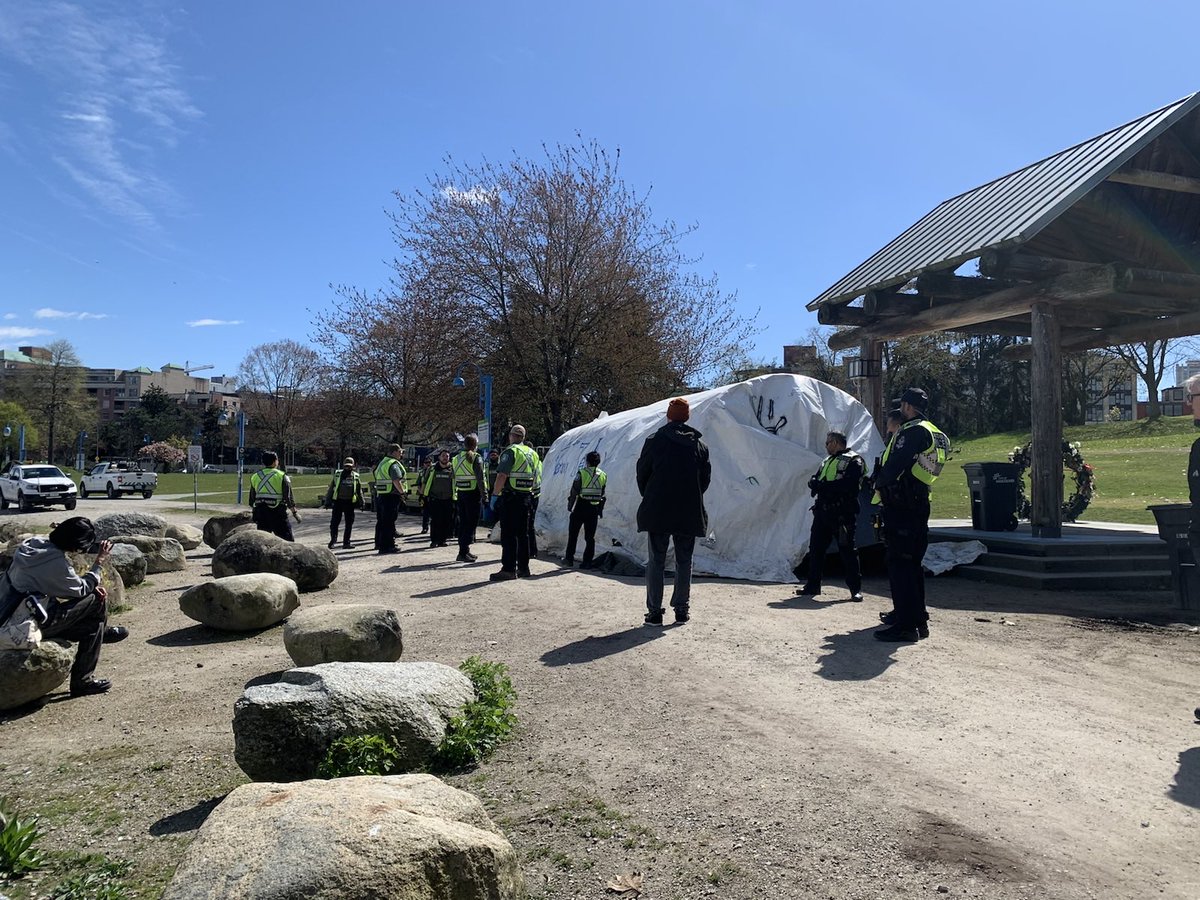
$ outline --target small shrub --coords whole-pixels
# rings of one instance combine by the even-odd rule
[[[343,737],[335,740],[318,766],[317,773],[319,777],[328,779],[364,775],[390,775],[399,772],[399,753],[390,737],[378,734],[369,734]]]
[[[126,886],[111,872],[106,870],[74,876],[61,883],[50,896],[50,900],[131,900]]]
[[[504,664],[489,662],[473,655],[460,665],[460,670],[469,677],[475,687],[476,699],[465,707],[461,715],[454,717],[448,724],[446,734],[435,756],[434,769],[452,770],[470,767],[489,755],[499,743],[510,736],[517,722],[514,707],[517,697]]]
[[[44,835],[36,826],[36,820],[19,818],[7,799],[0,798],[0,875],[13,878],[18,878],[29,872],[40,868],[44,861],[44,855],[33,846]]]

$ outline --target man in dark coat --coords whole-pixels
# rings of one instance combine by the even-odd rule
[[[649,556],[647,568],[647,612],[644,619],[646,625],[661,625],[663,621],[663,597],[665,561],[669,544],[674,543],[676,570],[671,603],[677,624],[688,621],[692,562],[695,539],[706,535],[708,520],[702,497],[710,484],[711,472],[708,448],[701,439],[701,433],[686,424],[690,414],[689,402],[682,397],[670,401],[667,412],[668,422],[645,442],[637,464],[637,481],[642,500],[637,513],[637,530],[648,534]]]
[[[1191,516],[1188,537],[1194,559],[1200,563],[1200,438],[1197,438],[1191,447],[1187,475],[1191,508]],[[1194,425],[1200,429],[1200,403],[1196,399],[1200,394],[1200,375],[1193,375],[1185,383],[1189,403],[1193,406]],[[1196,718],[1200,722],[1200,706],[1193,711]]]

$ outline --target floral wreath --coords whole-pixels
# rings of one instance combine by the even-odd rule
[[[1080,442],[1062,442],[1062,451],[1064,467],[1074,473],[1075,491],[1064,501],[1062,509],[1063,520],[1073,522],[1085,511],[1095,493],[1096,480],[1093,467],[1086,464],[1080,451]],[[1030,519],[1031,504],[1026,493],[1024,475],[1031,462],[1031,442],[1025,445],[1016,447],[1009,455],[1009,461],[1018,466],[1017,479],[1017,516],[1021,519]]]

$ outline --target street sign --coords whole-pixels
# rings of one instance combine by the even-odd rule
[[[195,472],[199,472],[203,465],[203,449],[201,445],[195,444],[187,446],[187,464],[189,471]]]
[[[490,423],[485,420],[480,420],[477,425],[477,434],[479,442],[479,449],[485,453],[490,447]]]

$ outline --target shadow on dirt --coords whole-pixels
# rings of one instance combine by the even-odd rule
[[[217,630],[201,624],[195,624],[147,639],[146,644],[162,647],[177,647],[235,642],[268,630],[232,632]]]
[[[1200,747],[1194,747],[1179,753],[1179,767],[1176,773],[1174,785],[1167,791],[1167,796],[1179,803],[1194,808],[1200,808]]]
[[[199,802],[188,809],[167,815],[153,823],[148,830],[149,834],[156,837],[167,835],[184,833],[198,829],[206,820],[209,815],[223,800],[224,796],[207,799]]]
[[[893,655],[896,650],[911,645],[879,642],[873,638],[873,632],[882,626],[872,625],[856,631],[827,636],[821,649],[826,651],[818,660],[818,675],[826,680],[837,681],[866,681],[879,676],[898,660]]]
[[[666,629],[658,627],[637,626],[613,634],[601,636],[590,636],[548,651],[541,656],[540,660],[544,665],[551,667],[590,662],[628,650],[662,637]]]

